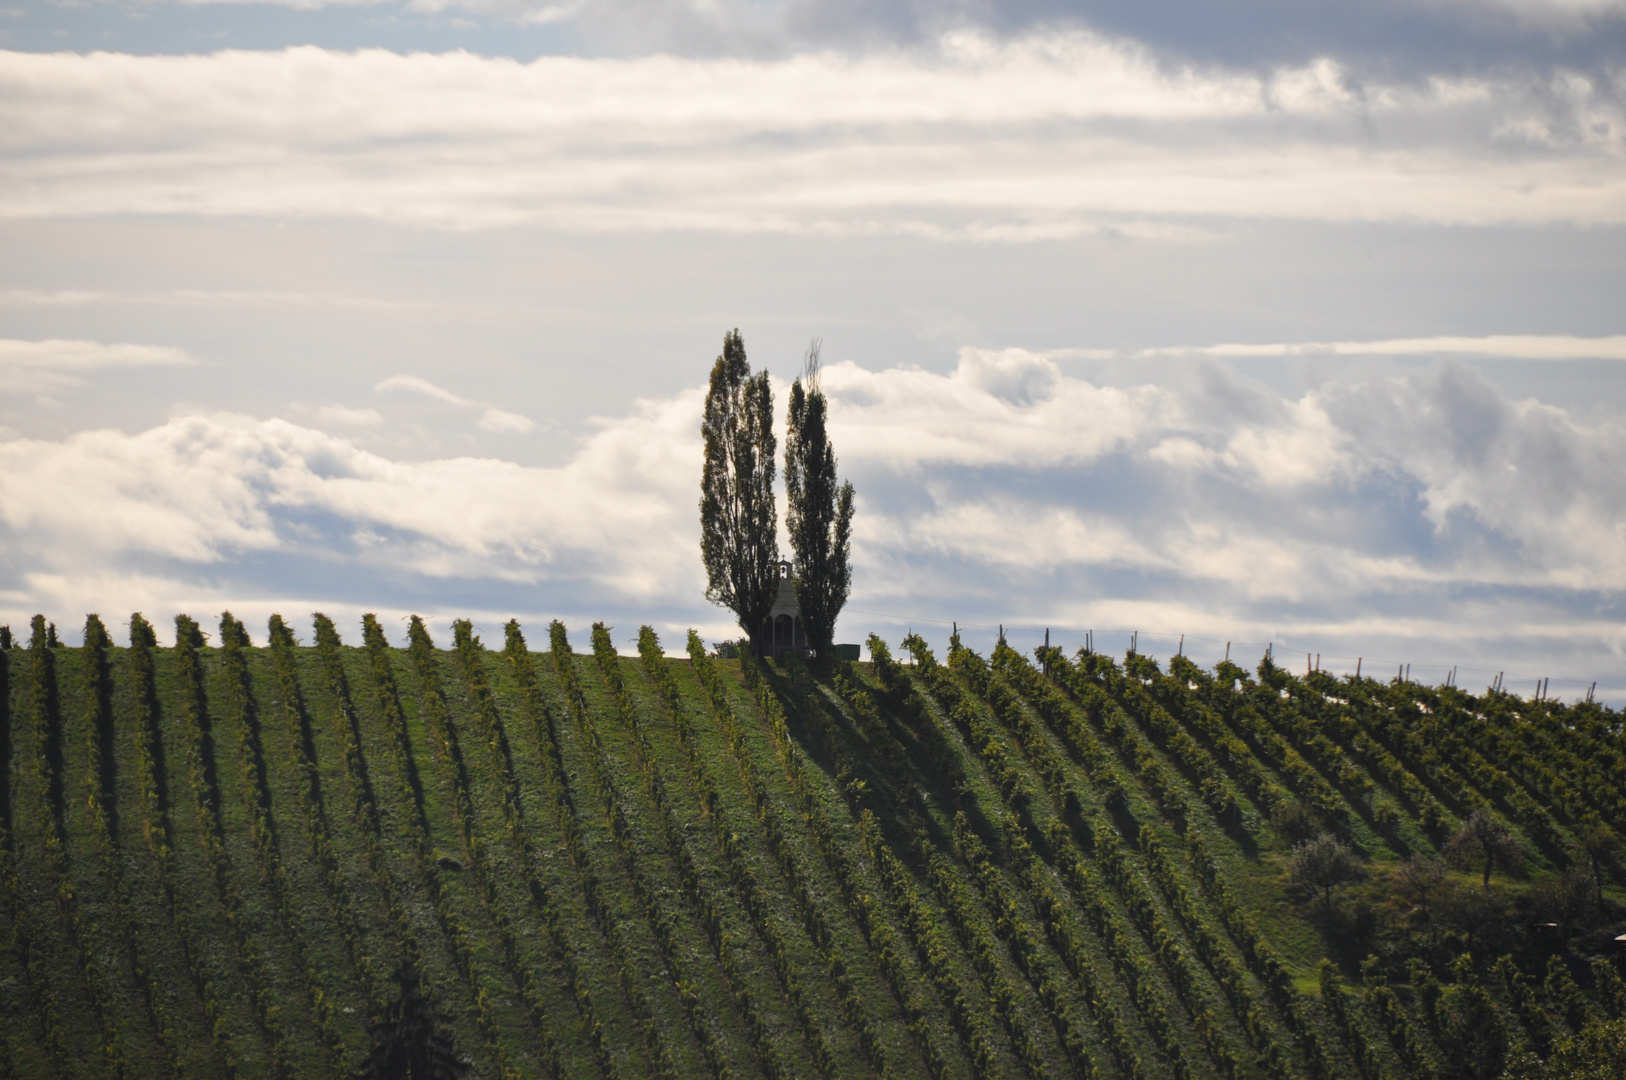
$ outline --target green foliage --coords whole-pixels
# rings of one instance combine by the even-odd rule
[[[1534,1055],[1529,1055],[1516,1062],[1507,1073],[1507,1080],[1615,1080],[1626,1075],[1626,1018],[1590,1024],[1578,1033],[1560,1040],[1550,1057],[1544,1061]]]
[[[1509,871],[1517,869],[1523,863],[1524,855],[1522,848],[1507,827],[1482,809],[1474,812],[1459,830],[1453,835],[1442,851],[1449,860],[1466,865],[1482,864],[1482,887],[1488,891],[1492,871],[1498,869]]]
[[[1499,1010],[1473,971],[1471,957],[1464,955],[1454,967],[1454,982],[1439,993],[1430,1006],[1441,1052],[1441,1071],[1444,1076],[1464,1080],[1492,1080],[1503,1072],[1511,1044],[1507,1028]]]
[[[1330,905],[1332,891],[1341,886],[1362,880],[1366,875],[1351,850],[1333,835],[1324,833],[1316,839],[1302,841],[1294,847],[1289,876],[1291,885],[1297,889],[1320,893],[1324,904]]]

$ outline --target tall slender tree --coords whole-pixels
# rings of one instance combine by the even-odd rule
[[[767,634],[767,622],[778,588],[777,512],[774,491],[777,443],[772,424],[772,393],[767,371],[752,377],[742,339],[737,329],[725,335],[723,350],[712,368],[702,427],[704,458],[700,506],[702,554],[708,577],[707,599],[733,610],[756,651],[760,654]]]
[[[820,342],[816,339],[808,348],[802,376],[793,384],[790,394],[786,453],[787,525],[797,567],[796,595],[806,638],[822,665],[827,666],[833,655],[831,647],[836,620],[850,593],[851,574],[849,562],[854,493],[850,482],[838,484],[836,459],[827,434],[828,404],[819,384]]]

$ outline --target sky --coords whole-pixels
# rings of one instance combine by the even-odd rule
[[[853,589],[837,639],[921,633],[940,650],[957,624],[967,642],[1095,648],[1286,663],[1483,687],[1626,699],[1626,0],[975,2],[535,0],[0,0],[0,618],[16,630],[41,611],[73,642],[92,611],[122,636],[130,615],[265,618],[327,612],[355,637],[360,613],[427,616],[438,634],[464,616],[491,642],[517,616],[536,640],[559,617],[581,643],[597,619],[628,649],[646,622],[676,651],[690,626],[712,642],[738,635],[729,613],[706,602],[698,548],[699,422],[707,374],[727,331],[739,328],[754,367],[772,372],[780,410],[810,341],[821,339],[835,452],[857,491]]]

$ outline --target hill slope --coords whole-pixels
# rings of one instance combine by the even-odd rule
[[[178,647],[161,649],[137,616],[128,647],[114,647],[92,616],[83,648],[60,648],[39,618],[30,645],[1,652],[0,1074],[19,1077],[323,1077],[455,1073],[487,1077],[1329,1077],[1486,1076],[1626,1007],[1613,961],[1585,962],[1619,932],[1614,834],[1626,829],[1626,747],[1614,712],[1423,686],[1238,669],[1053,651],[1032,662],[1001,645],[988,659],[958,648],[942,663],[916,638],[902,664],[872,637],[872,661],[817,680],[802,666],[712,659],[695,638],[671,658],[646,628],[638,657],[617,657],[602,626],[582,656],[555,623],[543,649],[512,623],[499,649],[457,623],[452,649],[438,649],[415,619],[408,649],[391,648],[370,616],[355,647],[320,615],[308,646],[275,618],[261,648],[227,615],[212,647],[192,620],[178,619]],[[1515,878],[1498,865],[1487,888],[1472,850],[1447,842],[1477,812],[1525,855]],[[1350,858],[1363,881],[1303,880],[1291,889],[1292,844],[1326,836],[1321,849]],[[1457,872],[1433,858],[1445,847],[1464,856]]]

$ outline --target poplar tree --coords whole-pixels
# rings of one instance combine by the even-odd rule
[[[786,452],[787,524],[798,572],[795,589],[805,637],[824,667],[833,659],[832,641],[836,620],[849,595],[851,579],[849,561],[854,495],[851,482],[838,484],[836,459],[827,434],[828,402],[819,385],[820,342],[816,340],[809,347],[802,374],[791,387]]]
[[[756,652],[761,655],[769,615],[778,590],[777,512],[774,492],[776,441],[772,424],[772,393],[767,371],[752,377],[742,338],[737,329],[725,335],[723,351],[713,366],[702,425],[704,456],[700,507],[702,555],[708,578],[707,599],[733,611]]]

